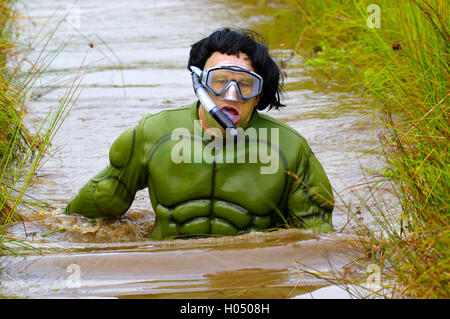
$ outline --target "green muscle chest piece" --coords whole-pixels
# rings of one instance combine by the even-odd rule
[[[155,185],[154,196],[158,199],[158,208],[156,212],[157,221],[160,232],[154,232],[152,238],[172,236],[192,236],[209,234],[222,235],[233,235],[238,233],[259,230],[271,226],[273,210],[281,200],[288,176],[284,171],[282,162],[274,174],[261,174],[261,170],[264,165],[258,162],[246,163],[236,163],[239,152],[233,151],[233,157],[229,157],[229,163],[224,162],[226,158],[226,147],[215,149],[213,160],[205,158],[202,154],[209,150],[207,144],[198,139],[191,139],[179,140],[166,139],[158,144],[158,148],[154,150],[148,165],[149,184]],[[184,150],[190,150],[190,158],[185,158],[186,162],[178,163],[170,159],[171,154],[176,145],[187,141]],[[241,150],[248,159],[252,150],[249,145],[257,148],[258,144],[244,143]],[[278,152],[278,149],[273,149],[272,152]]]

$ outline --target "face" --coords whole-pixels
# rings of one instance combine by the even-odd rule
[[[225,110],[232,115],[234,124],[238,127],[246,127],[251,117],[252,113],[260,98],[261,94],[248,100],[242,100],[238,94],[238,98],[228,98],[227,96],[229,92],[225,92],[223,96],[218,97],[208,91],[209,96],[211,97],[213,101],[221,110]],[[234,65],[253,71],[255,71],[252,65],[251,61],[245,53],[239,53],[239,56],[233,55],[223,54],[219,52],[214,52],[208,59],[205,64],[204,69],[208,69],[213,67],[227,65]],[[207,111],[202,108],[199,115],[202,122],[206,121],[209,127],[217,127],[223,130],[220,126],[211,116]],[[237,77],[235,80],[240,81]],[[231,94],[235,97],[237,95]],[[230,89],[234,89],[232,86]]]

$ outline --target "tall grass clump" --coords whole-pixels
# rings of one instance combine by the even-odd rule
[[[14,26],[15,14],[13,9],[13,1],[0,0],[0,5],[0,157],[3,159],[8,146],[9,142],[14,134],[16,124],[20,118],[21,90],[11,81],[12,73],[8,68],[9,58],[15,54],[15,47],[12,41],[14,34]],[[28,146],[31,140],[31,136],[24,129],[19,132],[18,140],[15,146],[16,148],[13,153],[17,154],[24,151]]]
[[[448,167],[450,58],[449,3],[444,0],[376,1],[364,0],[285,0],[283,10],[296,13],[296,19],[292,24],[298,27],[298,41],[295,51],[305,57],[306,64],[318,70],[331,83],[345,83],[351,88],[377,103],[373,116],[380,134],[386,166],[379,179],[392,184],[399,202],[400,209],[372,211],[379,232],[375,232],[361,224],[360,233],[369,253],[384,269],[383,275],[395,281],[395,296],[418,298],[450,298],[449,217],[449,172]]]
[[[10,162],[18,159],[19,154],[25,149],[31,140],[29,135],[26,130],[20,129],[18,125],[21,117],[20,106],[20,89],[13,84],[10,80],[11,77],[8,68],[8,58],[13,55],[14,50],[14,46],[12,42],[13,34],[13,22],[15,18],[11,1],[1,1],[0,4],[0,160],[0,166],[2,173],[10,164]],[[3,225],[7,212],[11,209],[10,203],[2,191],[0,196],[1,210],[0,221]],[[7,182],[2,177],[2,190]]]
[[[24,55],[20,44],[17,40],[16,23],[19,18],[14,9],[16,4],[14,0],[0,0],[0,179],[1,183],[0,196],[0,253],[16,253],[15,246],[34,248],[24,241],[5,236],[6,227],[11,223],[23,218],[20,211],[23,196],[29,184],[37,172],[53,138],[66,117],[71,107],[77,98],[76,94],[79,81],[78,75],[60,99],[54,110],[50,111],[34,134],[30,134],[24,122],[25,110],[30,101],[34,84],[41,74],[49,65],[59,51],[44,54],[46,46],[45,44],[38,55],[38,61],[32,62]],[[46,37],[47,43],[58,26],[55,26]]]

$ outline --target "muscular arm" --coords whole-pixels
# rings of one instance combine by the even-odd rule
[[[109,165],[104,169],[92,178],[79,190],[78,195],[66,206],[64,214],[79,214],[91,218],[108,218],[117,217],[125,213],[131,205],[134,199],[136,192],[146,186],[145,169],[142,159],[142,151],[141,130],[139,124],[137,127],[128,129],[118,137],[111,147],[109,154]]]
[[[330,183],[322,166],[306,142],[300,146],[298,156],[297,169],[294,173],[296,180],[291,187],[288,197],[288,211],[291,219],[300,221],[302,228],[311,229],[317,232],[326,232],[333,231],[332,222],[332,213],[334,206],[334,199]]]

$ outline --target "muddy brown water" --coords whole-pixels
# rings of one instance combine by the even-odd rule
[[[364,270],[355,262],[364,252],[355,245],[356,237],[346,225],[348,221],[343,202],[355,208],[367,192],[364,185],[371,179],[364,168],[379,169],[382,164],[376,151],[377,138],[358,98],[344,90],[327,88],[308,73],[301,58],[293,55],[278,40],[271,44],[272,56],[283,64],[286,77],[284,101],[289,107],[268,113],[293,127],[305,137],[322,163],[335,190],[341,198],[333,216],[336,233],[318,236],[302,230],[290,229],[228,237],[165,241],[148,240],[154,218],[146,189],[140,191],[128,213],[118,220],[93,222],[81,217],[61,215],[62,209],[84,183],[107,164],[109,147],[118,135],[127,128],[136,125],[143,115],[190,104],[194,98],[189,73],[186,66],[190,45],[218,28],[225,26],[257,28],[272,19],[256,7],[226,1],[182,0],[107,2],[102,0],[78,1],[67,21],[61,24],[45,52],[57,50],[63,42],[67,44],[40,79],[34,92],[38,98],[31,102],[26,120],[30,127],[42,121],[64,92],[64,82],[73,77],[82,63],[86,72],[80,86],[80,96],[53,142],[53,150],[26,194],[27,200],[48,202],[52,207],[26,212],[31,220],[10,225],[8,235],[26,239],[43,250],[43,254],[24,251],[25,256],[0,256],[0,296],[33,298],[88,297],[149,298],[288,298],[306,294],[331,283],[310,274],[301,274],[298,269],[306,269],[315,273],[337,271],[364,278]],[[41,30],[42,37],[72,6],[72,2],[51,0],[43,2],[31,0],[21,9],[32,19],[25,23],[22,36],[28,42]],[[37,48],[45,42],[35,41]],[[30,56],[37,58],[39,49]],[[335,294],[328,297],[342,297]]]

